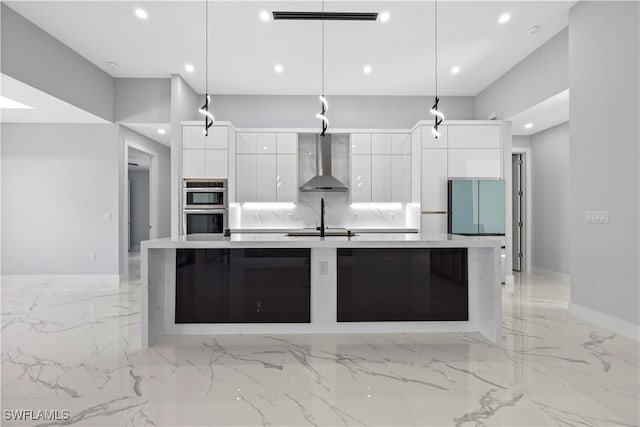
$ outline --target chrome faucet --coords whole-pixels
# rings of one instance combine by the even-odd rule
[[[316,228],[320,231],[320,237],[324,238],[325,236],[325,224],[324,220],[325,212],[325,207],[324,198],[321,198],[321,209],[320,222],[320,226]]]

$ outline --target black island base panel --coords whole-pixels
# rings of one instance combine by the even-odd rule
[[[466,248],[341,248],[337,249],[338,322],[411,321],[468,321],[468,269]]]
[[[311,256],[310,249],[305,248],[295,249],[178,249],[176,256],[176,302],[175,311],[176,323],[310,323],[310,266]]]

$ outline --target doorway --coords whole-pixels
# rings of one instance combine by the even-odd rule
[[[142,241],[149,240],[151,223],[150,218],[150,167],[151,157],[147,154],[129,146],[128,161],[128,247],[129,252],[138,252]]]
[[[513,260],[512,260],[513,270],[519,272],[524,271],[525,258],[528,254],[526,250],[526,193],[525,153],[512,153],[512,249]]]

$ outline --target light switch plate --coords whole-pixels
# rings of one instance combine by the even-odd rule
[[[585,223],[608,223],[608,211],[604,210],[600,211],[585,211],[585,215],[584,219]]]
[[[319,265],[320,267],[320,273],[321,275],[325,275],[328,274],[328,262],[326,261],[320,261]]]

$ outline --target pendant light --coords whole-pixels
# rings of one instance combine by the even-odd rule
[[[212,125],[215,119],[213,115],[209,112],[209,108],[211,101],[211,99],[208,88],[208,30],[209,26],[208,21],[209,16],[208,9],[208,0],[205,0],[205,104],[197,111],[204,116],[204,127],[203,132],[205,136],[208,136],[208,130]]]
[[[328,103],[325,96],[325,68],[324,29],[325,24],[324,13],[324,0],[322,0],[322,10],[321,33],[322,39],[321,46],[322,54],[321,52],[322,64],[321,78],[322,80],[321,94],[319,97],[321,104],[321,112],[316,114],[316,118],[320,119],[322,122],[322,126],[321,137],[324,137],[329,125],[329,121],[326,115],[328,108]]]
[[[431,130],[433,135],[436,140],[441,136],[438,129],[444,120],[444,116],[442,112],[438,110],[439,101],[438,92],[438,28],[437,5],[437,0],[434,0],[434,12],[435,20],[434,18],[435,40],[435,98],[434,103],[431,108],[430,112],[434,117],[434,124]]]

